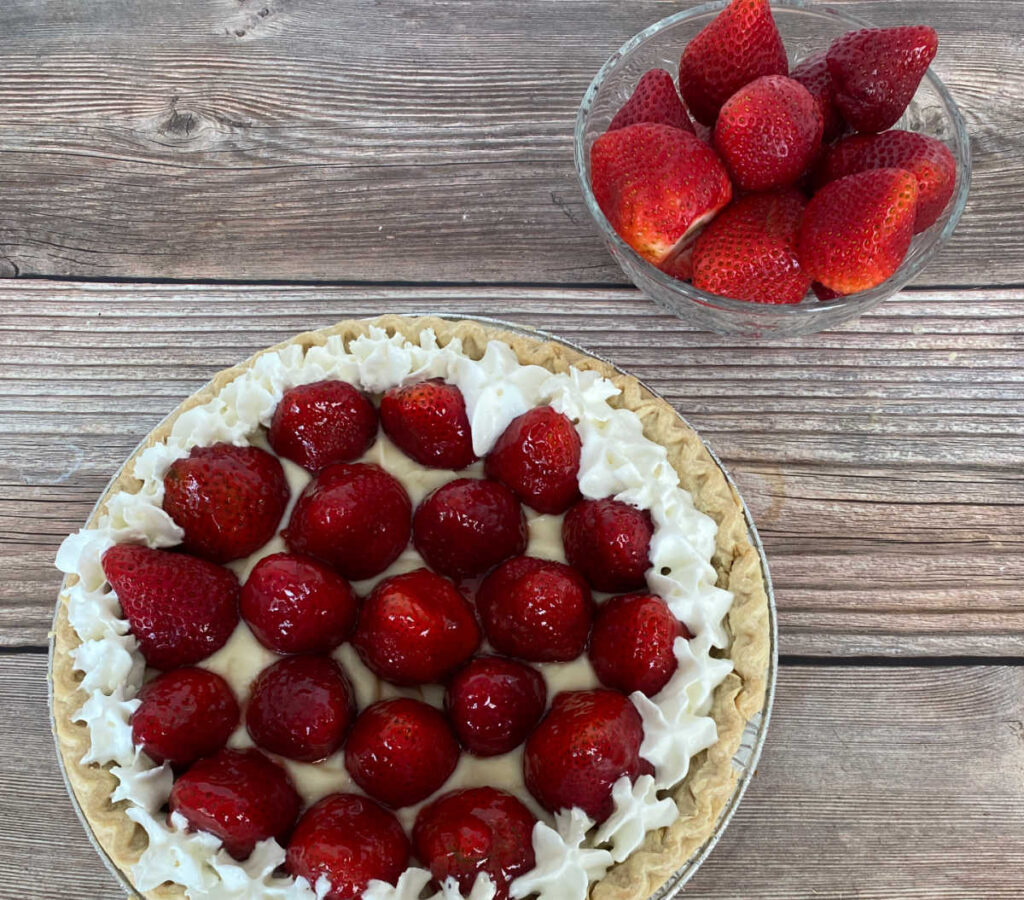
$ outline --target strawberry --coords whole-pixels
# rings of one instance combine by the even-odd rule
[[[817,178],[819,186],[847,175],[873,168],[900,168],[914,173],[918,183],[918,201],[914,232],[919,233],[931,226],[944,210],[954,190],[956,166],[952,153],[943,142],[926,135],[900,130],[893,130],[879,134],[850,136],[844,139],[830,149],[818,171]]]
[[[566,556],[570,565],[577,569],[595,590],[614,592],[635,590],[645,587],[645,574],[650,565],[649,546],[653,531],[653,523],[649,512],[640,510],[623,502],[608,498],[600,500],[583,500],[570,509],[563,520],[562,535]]]
[[[459,746],[444,716],[437,709],[420,701],[408,698],[395,698],[374,703],[362,711],[351,730],[345,749],[345,766],[352,778],[366,793],[388,806],[396,808],[418,803],[440,788],[454,770],[460,755]]]
[[[880,29],[866,29],[850,32],[836,39],[827,50],[827,65],[833,84],[835,103],[846,121],[858,132],[881,132],[895,124],[910,103],[920,82],[937,51],[938,38],[934,29],[922,25]]]
[[[184,531],[183,547],[186,551],[218,563],[222,563],[249,556],[273,537],[289,500],[290,492],[281,463],[273,456],[260,448],[219,443],[211,446],[193,448],[188,457],[172,462],[165,475],[163,508]]]
[[[508,486],[522,502],[541,513],[561,514],[580,498],[578,476],[581,452],[581,440],[570,419],[547,405],[532,409],[513,420],[498,439],[485,461],[485,469],[487,476]]]
[[[206,658],[225,644],[238,623],[239,584],[233,572],[209,562],[183,554],[151,549],[132,544],[119,544],[107,549],[102,558],[102,566],[106,577],[117,596],[124,614],[148,664],[156,669],[170,669],[192,664]]]
[[[668,72],[662,69],[652,69],[643,75],[630,98],[614,116],[607,130],[612,131],[638,123],[651,123],[667,125],[693,133],[693,125],[678,95],[673,78]]]
[[[472,437],[463,396],[458,387],[436,378],[406,386],[392,388],[384,394],[380,405],[381,424],[388,437],[409,457],[427,467],[458,470],[467,467],[475,458],[472,445]]]
[[[374,442],[378,428],[378,413],[366,396],[350,384],[339,380],[325,380],[294,387],[285,391],[274,412],[268,433],[269,443],[278,455],[292,461],[314,473],[333,463],[354,461],[364,454]]]
[[[789,77],[803,85],[815,100],[823,119],[823,127],[822,142],[828,143],[836,139],[843,131],[845,124],[835,102],[832,82],[826,60],[826,51],[822,51],[805,59],[791,70]]]
[[[478,787],[449,792],[421,809],[416,818],[413,834],[416,855],[430,870],[436,883],[441,884],[448,878],[455,878],[462,895],[468,898],[479,872],[486,872],[495,886],[497,900],[507,900],[510,882],[536,865],[531,835],[537,818],[513,795],[491,787]]]
[[[144,685],[136,696],[140,703],[131,720],[133,742],[157,763],[168,762],[176,766],[185,766],[204,756],[211,755],[223,747],[238,724],[239,709],[235,696],[226,681],[217,674],[200,668],[186,667],[161,674]]]
[[[665,274],[682,281],[690,281],[693,273],[692,267],[694,244],[690,244],[674,256],[662,263],[659,267]]]
[[[316,475],[299,496],[283,535],[290,551],[310,555],[326,563],[351,580],[365,579],[379,574],[394,562],[408,545],[411,529],[411,502],[402,484],[378,465],[361,463],[339,464],[329,466]]]
[[[638,124],[600,135],[591,147],[591,182],[596,202],[613,228],[640,256],[657,266],[669,258],[731,199],[731,187],[726,171],[712,149],[691,134],[666,125]]]
[[[244,860],[251,854],[256,844],[271,837],[283,841],[293,826],[301,805],[301,800],[284,769],[255,749],[237,750],[224,748],[214,755],[199,760],[174,783],[169,800],[170,810],[183,816],[193,828],[213,834],[222,841],[225,851],[238,860]]]
[[[797,259],[797,236],[802,214],[807,202],[798,190],[790,188],[768,194],[749,194],[736,201],[719,215],[698,238],[693,253],[693,285],[708,292],[737,299],[765,303],[797,303],[805,296],[811,281],[802,270]]]
[[[365,665],[381,678],[397,685],[413,685],[439,681],[474,653],[480,642],[480,631],[470,604],[450,581],[425,569],[389,577],[378,583],[363,604],[357,629],[352,641]]]
[[[888,168],[871,170],[850,175],[827,184],[810,200],[802,219],[798,240],[798,255],[802,269],[813,279],[841,295],[868,289],[884,281],[896,271],[905,256],[912,237],[917,205],[917,181],[913,174],[903,169]]]
[[[763,191],[795,184],[815,157],[821,144],[823,124],[821,112],[813,97],[802,84],[784,76],[772,75],[756,79],[740,89],[723,104],[714,129],[714,144],[736,186],[748,191]]]
[[[844,296],[842,293],[830,289],[818,282],[812,282],[811,287],[817,298],[822,301],[832,300]]]
[[[479,587],[477,605],[489,642],[499,652],[536,662],[571,661],[585,650],[594,613],[594,605],[590,590],[581,575],[571,567],[558,562],[523,556],[519,556],[505,562],[490,574]]]
[[[394,886],[409,864],[410,844],[401,825],[393,814],[385,810],[372,800],[355,794],[335,793],[324,797],[306,811],[298,822],[287,848],[286,869],[293,876],[305,878],[313,886],[323,875],[331,885],[323,900],[357,900],[372,880],[379,880]]]
[[[693,118],[706,125],[713,125],[721,107],[736,91],[756,78],[767,75],[786,75],[788,71],[786,52],[772,16],[768,0],[733,0],[684,48],[679,67],[679,85],[684,100]]]

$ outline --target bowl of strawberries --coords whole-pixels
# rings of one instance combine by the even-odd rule
[[[965,124],[948,90],[929,67],[938,50],[938,36],[927,24],[878,29],[835,9],[791,0],[735,0],[700,5],[659,21],[625,43],[598,72],[580,105],[575,132],[575,164],[585,201],[614,258],[633,283],[662,307],[707,330],[750,337],[789,337],[821,331],[858,316],[910,283],[949,240],[965,207],[970,179],[970,146]]]

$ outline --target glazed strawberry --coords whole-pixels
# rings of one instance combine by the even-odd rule
[[[268,434],[269,443],[277,454],[315,473],[329,464],[351,462],[363,455],[374,442],[378,427],[377,411],[364,394],[347,382],[336,380],[326,380],[294,387],[285,391],[274,412]]]
[[[581,450],[581,440],[569,418],[547,406],[532,409],[513,420],[498,439],[485,461],[485,470],[488,477],[501,482],[511,489],[522,502],[541,513],[562,514],[580,498],[578,479]]]
[[[629,699],[619,692],[605,689],[563,692],[555,697],[550,710],[526,742],[523,763],[526,787],[542,807],[553,813],[565,808],[579,807],[597,823],[603,822],[613,810],[611,787],[620,776],[626,775],[633,779],[652,770],[650,764],[638,756],[643,734],[641,717]]]
[[[458,387],[436,378],[409,385],[390,389],[382,397],[380,411],[382,427],[390,439],[409,457],[427,467],[458,470],[468,466],[475,458],[472,445],[472,437],[463,396]]]
[[[345,749],[345,766],[353,780],[368,794],[388,806],[396,808],[418,803],[440,788],[454,770],[460,755],[459,746],[443,714],[425,703],[409,698],[396,698],[373,703],[360,714],[351,730]]]
[[[583,577],[574,569],[559,562],[523,556],[519,556],[505,562],[487,577],[480,586],[476,602],[490,644],[501,653],[536,662],[569,661],[579,656],[585,649],[594,613],[594,605],[589,587]]]
[[[537,670],[523,663],[497,656],[481,656],[470,661],[451,678],[445,696],[445,707],[455,732],[463,747],[471,754],[482,757],[498,755],[508,752],[523,742],[544,713],[547,696],[546,682]]]
[[[165,473],[163,508],[184,531],[183,549],[219,564],[249,556],[273,537],[289,500],[290,492],[281,463],[273,456],[260,448],[220,443],[205,447],[194,447],[188,457],[174,461]]]
[[[813,279],[842,295],[874,287],[889,278],[900,265],[910,244],[916,215],[917,181],[913,174],[903,169],[874,169],[844,177],[828,184],[813,197],[804,213],[798,241],[798,255],[803,269]]]
[[[828,143],[836,139],[843,131],[845,124],[835,102],[831,77],[829,73],[826,58],[826,51],[822,51],[809,57],[793,68],[789,77],[803,85],[814,99],[822,115],[823,123],[822,142]]]
[[[143,685],[136,697],[142,703],[131,717],[132,741],[157,763],[168,762],[177,766],[187,765],[202,757],[213,754],[224,746],[239,722],[239,708],[233,692],[225,680],[215,673],[200,668],[186,667],[162,674]]]
[[[566,513],[562,528],[563,543],[569,564],[579,571],[593,588],[600,591],[617,592],[640,589],[645,586],[645,574],[650,565],[649,546],[654,529],[650,513],[609,498],[600,500],[583,500]]]
[[[413,522],[413,539],[415,547],[430,567],[436,571],[454,578],[470,577],[482,574],[508,557],[522,553],[526,546],[527,532],[526,520],[516,496],[507,487],[495,481],[464,478],[448,482],[428,495],[416,510]]]
[[[536,863],[531,837],[536,818],[515,796],[490,786],[453,791],[439,798],[419,811],[413,831],[413,841],[417,857],[428,867],[437,885],[451,877],[455,879],[463,896],[468,897],[479,872],[487,873],[496,888],[496,897],[505,900],[508,896],[510,883],[518,876],[532,869]]]
[[[119,544],[107,549],[102,558],[102,566],[106,577],[117,596],[123,612],[148,664],[156,669],[170,669],[192,664],[206,658],[225,644],[238,623],[239,584],[233,572],[209,562],[183,554],[151,549],[137,545]]]
[[[277,553],[262,558],[252,570],[241,592],[240,613],[260,643],[278,653],[326,653],[338,646],[351,635],[356,623],[358,614],[358,599],[347,581],[327,566],[311,557],[287,553]]]
[[[301,800],[284,769],[255,749],[237,750],[224,748],[212,756],[201,759],[175,781],[169,799],[170,811],[180,813],[193,828],[212,834],[222,840],[225,851],[236,859],[244,860],[251,854],[256,844],[271,837],[283,841],[293,826],[301,805]]]
[[[364,663],[382,679],[398,685],[413,685],[439,681],[471,656],[479,645],[481,636],[471,605],[450,581],[424,568],[385,579],[378,583],[363,604],[357,629],[352,641]]]
[[[305,762],[317,762],[339,749],[355,716],[355,705],[351,685],[338,663],[325,656],[292,656],[278,661],[262,671],[253,683],[246,711],[246,727],[254,742],[263,749],[287,758]]]
[[[616,114],[608,127],[608,132],[635,124],[644,123],[662,124],[693,132],[693,125],[680,99],[672,76],[664,69],[652,69],[643,75],[630,98]]]
[[[330,565],[348,579],[356,580],[369,578],[385,570],[407,547],[411,530],[411,502],[402,484],[378,465],[354,463],[332,465],[321,471],[305,488],[297,501],[283,535],[290,550],[295,553],[310,555]]]
[[[591,148],[591,183],[595,199],[612,228],[640,255],[656,266],[672,257],[731,199],[732,189],[725,169],[713,150],[690,133],[666,125],[638,124],[600,135]]]
[[[771,193],[746,195],[733,203],[716,218],[698,238],[694,248],[692,281],[694,286],[711,293],[742,300],[766,303],[798,303],[806,294],[811,280],[801,269],[797,256],[797,237],[802,214],[807,202],[802,194],[793,187]]]
[[[687,45],[682,55],[679,68],[680,91],[692,116],[704,125],[713,125],[721,107],[736,91],[756,78],[767,75],[785,75],[788,70],[786,54],[767,0],[734,0]]]
[[[692,277],[692,265],[694,244],[690,244],[674,256],[662,263],[659,267],[665,274],[682,281],[689,281]]]
[[[297,824],[287,849],[286,868],[293,876],[304,878],[313,886],[323,875],[331,885],[323,900],[353,900],[361,896],[371,880],[379,880],[394,886],[409,864],[410,846],[403,829],[396,817],[368,798],[353,794],[336,793],[324,797],[306,811]]]
[[[827,51],[827,64],[834,88],[835,103],[846,121],[858,132],[881,132],[895,124],[910,103],[920,82],[937,51],[938,38],[934,29],[924,25],[879,29],[864,29],[848,33],[836,39]]]
[[[772,75],[759,78],[741,88],[723,104],[714,129],[714,145],[736,186],[748,191],[765,191],[794,184],[814,159],[820,148],[823,124],[820,108],[803,84],[784,76]]]

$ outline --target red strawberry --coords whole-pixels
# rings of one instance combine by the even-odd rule
[[[463,396],[458,387],[436,378],[403,387],[392,388],[383,395],[380,408],[381,422],[386,435],[409,457],[427,467],[458,470],[468,466],[475,458],[472,445],[472,437]]]
[[[364,394],[346,382],[338,380],[326,380],[290,388],[285,392],[274,413],[268,433],[268,441],[277,454],[294,462],[313,473],[332,463],[355,461],[374,443],[378,427],[377,411]]]
[[[841,294],[865,290],[883,282],[895,272],[904,258],[912,237],[917,205],[917,181],[913,174],[902,169],[889,168],[870,170],[844,177],[828,184],[817,193],[808,204],[801,224],[798,242],[798,254],[802,268],[812,279]]]
[[[632,779],[653,772],[650,764],[638,756],[643,734],[641,717],[629,699],[618,691],[597,689],[589,691],[562,692],[555,697],[550,710],[526,742],[523,763],[526,787],[542,807],[553,813],[565,808],[579,807],[597,823],[603,822],[613,810],[611,787],[620,776],[627,775]]]
[[[445,718],[440,711],[420,701],[408,698],[397,698],[373,703],[360,714],[351,730],[345,749],[345,766],[353,780],[368,794],[388,806],[396,808],[418,803],[440,788],[454,770],[460,755],[459,746]]]
[[[630,98],[616,114],[608,127],[608,132],[635,124],[644,123],[664,124],[693,133],[693,125],[678,95],[673,78],[668,72],[662,69],[652,69],[643,75]]]
[[[172,462],[165,475],[163,508],[184,531],[183,549],[214,562],[222,563],[249,556],[273,537],[289,500],[290,492],[281,463],[273,456],[260,448],[219,443],[211,446],[193,448],[189,456]]]
[[[209,562],[183,554],[157,550],[130,544],[118,544],[107,550],[102,557],[103,572],[117,596],[124,614],[148,664],[156,669],[170,669],[192,664],[206,658],[225,644],[238,623],[239,584],[233,572]]]
[[[532,832],[537,819],[518,799],[506,792],[490,787],[478,787],[450,792],[421,809],[412,832],[417,857],[428,866],[435,881],[440,884],[450,877],[456,879],[462,895],[468,897],[479,872],[487,872],[495,886],[498,900],[507,899],[509,885],[515,878],[534,867],[535,856],[532,844]]]
[[[332,659],[320,656],[292,656],[281,660],[264,669],[255,680],[246,710],[246,724],[249,734],[257,745],[266,750],[288,758],[305,762],[316,762],[332,754],[340,747],[355,716],[355,707],[351,685],[341,667]]]
[[[698,238],[693,253],[693,285],[711,293],[742,300],[767,303],[797,303],[806,295],[810,280],[800,267],[797,257],[797,237],[802,214],[807,202],[798,190],[791,188],[772,193],[746,195],[732,204],[718,216]]]
[[[590,590],[581,575],[571,567],[558,562],[520,556],[505,562],[486,578],[478,590],[477,605],[489,642],[499,652],[531,661],[545,662],[573,660],[585,650],[594,613],[594,605]]]
[[[330,568],[310,557],[286,553],[278,553],[262,558],[252,570],[241,592],[240,609],[242,617],[259,641],[268,648],[282,654],[301,653],[327,653],[348,638],[355,626],[358,614],[358,599],[348,583]]]
[[[373,879],[395,885],[409,864],[410,846],[403,829],[396,817],[368,798],[353,794],[336,793],[324,797],[306,811],[297,824],[287,849],[286,868],[291,875],[304,878],[314,886],[321,876],[326,877],[331,887],[323,900],[357,900]]]
[[[424,568],[385,579],[378,583],[363,604],[357,629],[352,642],[366,666],[384,680],[401,685],[413,685],[439,681],[474,653],[480,642],[480,633],[471,605],[450,581]]]
[[[812,282],[812,289],[818,299],[824,301],[836,299],[845,295],[826,287],[818,282]]]
[[[547,405],[532,409],[513,420],[499,438],[484,463],[487,476],[501,482],[514,491],[521,501],[541,513],[562,514],[579,499],[578,478],[581,450],[581,440],[570,419]]]
[[[180,813],[193,828],[210,833],[221,839],[227,853],[239,860],[247,859],[258,842],[271,838],[283,841],[293,826],[301,805],[301,800],[284,769],[255,749],[237,750],[224,748],[212,756],[201,759],[174,783],[169,800],[170,811]]]
[[[283,535],[290,550],[295,553],[308,554],[332,566],[348,579],[355,580],[369,578],[383,571],[395,561],[408,544],[411,530],[411,501],[400,482],[376,464],[333,464],[320,472],[306,487],[298,499]]]
[[[222,748],[238,724],[239,708],[235,697],[226,681],[215,673],[199,668],[187,667],[164,673],[143,685],[136,697],[142,702],[131,719],[133,744],[142,748],[156,763],[168,762],[177,766],[187,765]]]
[[[690,112],[696,120],[706,125],[713,125],[720,108],[731,95],[756,78],[767,75],[785,75],[788,70],[787,57],[767,0],[733,0],[730,4],[687,45],[682,55],[679,68],[680,90]]]
[[[690,281],[692,277],[692,267],[694,244],[690,244],[670,259],[662,263],[659,267],[662,271],[672,277],[682,281]]]
[[[519,662],[495,656],[481,656],[470,661],[454,675],[448,686],[445,698],[446,709],[458,739],[470,754],[483,757],[507,753],[522,743],[539,720],[545,709],[547,694],[546,683],[538,670]]]
[[[425,498],[415,512],[413,523],[413,538],[415,547],[427,563],[436,571],[454,578],[470,577],[482,574],[508,557],[522,553],[526,546],[527,530],[525,517],[516,496],[504,485],[494,481],[463,478],[446,483]]]
[[[937,51],[938,38],[934,29],[924,25],[879,29],[864,29],[847,33],[834,41],[827,52],[827,65],[833,82],[835,101],[845,120],[858,132],[879,132],[891,127],[900,118],[912,99],[920,82]]]
[[[825,50],[808,57],[791,70],[789,77],[803,85],[815,100],[823,119],[823,127],[822,142],[827,143],[833,141],[842,133],[845,124],[835,102],[831,77],[828,70]]]
[[[591,182],[596,202],[615,231],[641,256],[656,265],[671,257],[703,224],[711,219],[731,198],[731,187],[726,171],[712,149],[691,134],[666,125],[638,124],[603,134],[594,143],[591,150]]]
[[[599,500],[584,500],[577,504],[566,514],[562,527],[563,544],[569,564],[578,570],[595,590],[610,592],[630,591],[645,587],[645,574],[650,565],[649,546],[654,527],[649,513],[610,498]]]
[[[823,126],[821,113],[814,99],[802,84],[784,76],[773,75],[759,78],[740,89],[723,105],[714,129],[714,143],[736,186],[749,191],[763,191],[794,184],[814,159],[820,146]]]

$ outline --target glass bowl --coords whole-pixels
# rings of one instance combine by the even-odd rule
[[[644,293],[673,314],[704,329],[735,336],[786,338],[821,331],[860,315],[909,284],[949,240],[966,204],[971,172],[969,137],[957,106],[940,79],[929,69],[910,105],[895,127],[917,132],[945,141],[955,158],[957,170],[954,194],[939,219],[925,232],[915,235],[901,267],[887,280],[874,288],[827,301],[819,301],[811,292],[798,304],[762,304],[713,295],[666,275],[633,251],[615,232],[596,203],[590,184],[590,152],[592,144],[607,128],[613,116],[632,93],[642,74],[658,66],[677,76],[681,51],[726,5],[724,1],[700,5],[661,20],[628,40],[600,69],[588,89],[578,111],[575,130],[575,165],[584,200],[610,251],[626,275]],[[851,30],[873,26],[830,7],[806,4],[797,0],[782,0],[771,7],[791,65],[829,46],[833,39]]]

